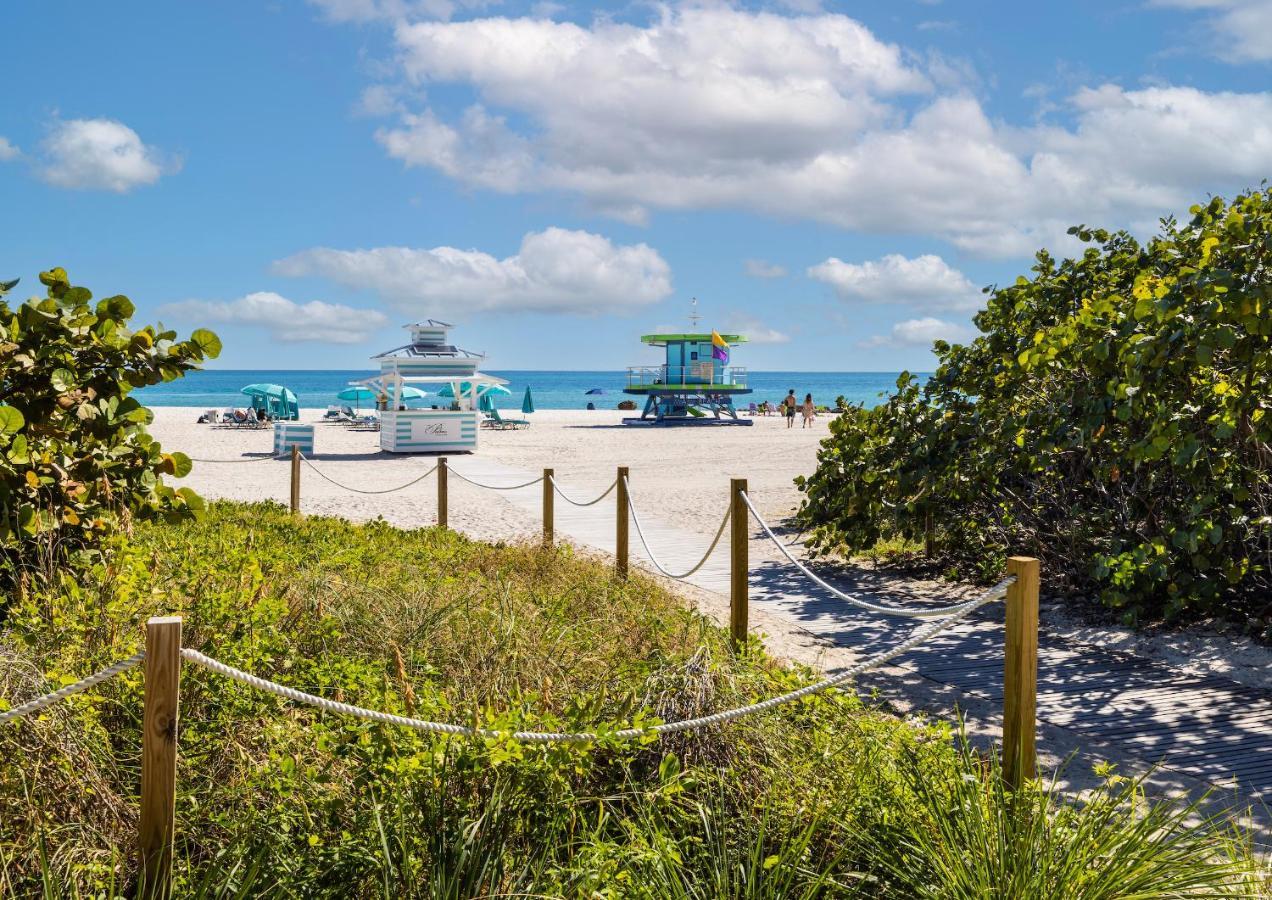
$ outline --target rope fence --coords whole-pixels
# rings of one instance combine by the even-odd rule
[[[300,457],[309,468],[326,481],[345,490],[355,493],[366,495],[378,495],[398,492],[413,486],[427,478],[440,468],[436,465],[417,477],[397,487],[382,489],[362,489],[347,485],[334,479],[323,472],[307,457],[301,453]]]
[[[604,500],[618,485],[617,478],[610,483],[601,494],[589,501],[578,501],[572,498],[562,490],[553,476],[547,476],[555,493],[573,506],[583,508],[592,506]]]
[[[875,604],[838,589],[817,575],[792,555],[785,544],[775,535],[768,524],[755,508],[749,496],[743,493],[743,500],[751,515],[790,564],[812,581],[836,597],[856,607],[867,611],[885,615],[915,618],[937,618],[956,614],[968,605],[977,604],[976,599],[942,607],[909,609]]]
[[[711,556],[724,533],[726,527],[729,522],[732,510],[726,507],[724,516],[714,537],[702,557],[689,569],[682,573],[674,573],[666,569],[653,552],[646,538],[635,504],[630,501],[630,484],[624,478],[624,483],[628,488],[627,492],[629,509],[636,528],[637,535],[652,565],[663,575],[674,580],[685,580],[703,567]]]
[[[579,502],[562,492],[550,468],[539,477],[514,485],[487,484],[455,472],[463,481],[487,490],[512,491],[543,483],[544,538],[550,544],[553,533],[553,498],[558,495],[576,507],[592,507],[617,490],[615,509],[615,570],[619,578],[627,575],[629,518],[653,568],[670,579],[685,580],[701,569],[730,530],[730,636],[736,652],[745,653],[748,647],[750,518],[754,520],[792,566],[836,597],[868,612],[923,620],[906,639],[818,682],[749,704],[693,718],[617,730],[572,732],[504,731],[414,718],[352,705],[301,691],[237,668],[182,644],[180,617],[155,617],[147,622],[146,648],[77,681],[0,713],[0,724],[21,720],[145,662],[141,805],[138,830],[144,884],[167,885],[170,879],[175,823],[172,800],[175,796],[180,672],[184,661],[285,700],[373,722],[454,737],[507,739],[536,744],[589,744],[605,738],[627,740],[654,737],[709,727],[761,713],[835,687],[900,657],[954,627],[988,604],[1006,598],[1002,752],[1005,781],[1013,787],[1035,776],[1039,562],[1033,558],[1009,558],[1006,577],[975,598],[936,608],[901,608],[872,603],[833,587],[792,555],[757,510],[748,493],[746,479],[731,479],[729,505],[704,555],[685,572],[670,572],[654,553],[631,495],[627,467],[619,467],[615,480],[596,498]],[[449,464],[444,456],[431,469],[399,487],[365,490],[346,485],[327,475],[291,446],[291,509],[298,514],[301,462],[337,487],[363,494],[387,494],[405,489],[435,474],[438,480],[438,524],[446,527]],[[267,458],[224,462],[262,461]]]
[[[89,689],[134,667],[145,659],[145,651],[143,650],[116,662],[80,680],[0,713],[0,724],[30,716],[65,699]]]
[[[191,462],[203,464],[228,464],[251,463],[265,461],[277,461],[289,458],[285,455],[278,455],[272,454],[265,456],[260,456],[248,458],[230,459],[211,459],[188,457]]]

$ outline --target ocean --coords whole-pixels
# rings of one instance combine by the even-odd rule
[[[182,379],[141,389],[135,394],[143,404],[208,409],[247,405],[239,389],[246,384],[262,382],[285,385],[297,395],[301,408],[323,408],[339,402],[335,395],[352,381],[376,374],[369,370],[205,370],[190,372]],[[585,409],[588,402],[594,402],[597,408],[613,408],[626,397],[621,391],[627,380],[625,371],[493,371],[489,373],[508,380],[512,396],[498,398],[498,407],[519,410],[526,387],[530,386],[537,409]],[[754,393],[739,399],[742,405],[763,400],[778,401],[792,388],[801,399],[811,392],[816,403],[831,405],[840,394],[851,404],[877,405],[883,396],[894,392],[898,372],[766,372],[751,370],[748,378]],[[605,391],[600,395],[587,394],[594,389]]]

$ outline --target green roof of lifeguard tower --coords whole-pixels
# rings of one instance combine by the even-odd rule
[[[658,346],[671,342],[711,342],[713,333],[655,334],[641,336],[642,343]],[[723,334],[719,335],[729,344],[738,344],[748,342],[745,336],[734,334]]]

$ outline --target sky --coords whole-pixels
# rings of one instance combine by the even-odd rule
[[[1116,0],[1034,3],[963,0],[585,5],[547,0],[326,0],[263,2],[85,4],[53,0],[0,6],[0,28],[7,36],[0,87],[0,280],[21,276],[18,299],[39,293],[38,271],[59,265],[100,297],[123,292],[137,303],[139,320],[217,330],[226,346],[216,368],[366,368],[369,355],[402,343],[401,324],[432,317],[455,324],[455,343],[488,354],[488,369],[614,369],[651,362],[640,334],[687,327],[694,297],[705,328],[748,335],[733,362],[764,370],[929,371],[933,339],[970,340],[984,288],[1026,274],[1039,247],[1067,256],[1080,249],[1065,229],[1078,223],[1152,234],[1161,216],[1185,216],[1189,205],[1257,185],[1272,173],[1272,0]]]

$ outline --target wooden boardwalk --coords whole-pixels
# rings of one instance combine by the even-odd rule
[[[1244,801],[1272,807],[1272,692],[1250,688],[1221,676],[1193,674],[1138,657],[1071,641],[1044,631],[1039,635],[1038,714],[1041,721],[1118,752],[1224,789],[1235,788]],[[899,642],[915,627],[913,621],[865,613],[825,593],[782,559],[775,559],[768,539],[752,530],[750,591],[753,608],[763,609],[835,646],[871,653]],[[969,620],[898,660],[901,666],[931,681],[985,701],[1001,703],[1003,688],[1003,609],[994,603]],[[558,496],[555,502],[555,532],[573,543],[613,554],[616,512],[613,494],[593,507],[576,508]],[[714,534],[691,533],[668,525],[640,506],[639,486],[634,484],[632,498],[653,551],[668,570],[682,572],[698,561]],[[535,475],[479,456],[452,459],[451,467],[474,480],[505,485],[527,481]],[[686,580],[696,587],[727,596],[729,587],[727,535],[704,567]],[[537,518],[541,515],[542,487],[536,486],[502,493],[506,500]],[[911,606],[923,601],[872,597],[869,585],[823,575],[842,590],[854,590],[877,602]],[[606,486],[573,484],[562,478],[561,488],[578,500],[591,500]],[[654,571],[633,526],[630,541],[630,561]],[[875,677],[870,684],[888,694],[887,680]]]

